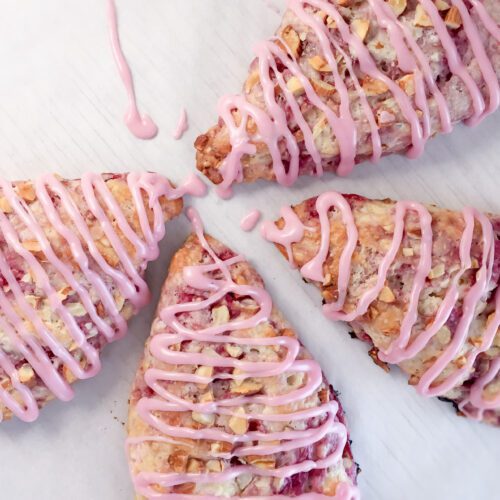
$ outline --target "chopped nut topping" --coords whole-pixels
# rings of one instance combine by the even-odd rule
[[[396,299],[394,294],[391,289],[387,286],[384,286],[384,287],[380,293],[379,298],[380,301],[387,303],[393,303]]]
[[[442,345],[446,345],[450,342],[451,338],[451,332],[449,328],[445,326],[444,326],[437,332],[437,336],[436,334],[438,340]]]
[[[422,6],[421,4],[417,4],[415,12],[414,24],[417,26],[422,27],[432,27],[433,25],[431,20],[429,16]]]
[[[311,83],[316,93],[320,96],[327,97],[331,96],[336,93],[336,88],[332,85],[328,83],[321,80],[319,80],[312,78]]]
[[[354,33],[363,41],[364,41],[369,30],[370,26],[370,21],[365,19],[354,19],[351,24],[351,28]]]
[[[214,325],[221,325],[229,323],[230,319],[230,315],[227,306],[223,305],[216,308],[212,309],[212,321]]]
[[[374,79],[369,76],[365,76],[362,82],[362,87],[365,92],[367,96],[372,96],[379,95],[383,94],[388,91],[388,87],[383,81]]]
[[[29,364],[25,363],[18,369],[19,381],[24,384],[28,382],[34,378],[35,374],[33,369]]]
[[[413,248],[409,247],[407,248],[403,248],[402,252],[405,257],[409,257],[414,256],[414,252]]]
[[[326,60],[321,56],[320,55],[316,55],[316,56],[309,58],[308,61],[312,68],[320,72],[331,72],[331,69]]]
[[[276,461],[274,457],[270,456],[254,455],[250,455],[245,458],[247,463],[260,468],[265,469],[275,469],[276,465]]]
[[[407,74],[399,79],[397,82],[398,84],[404,91],[407,95],[411,96],[415,95],[415,85],[414,78],[413,74]]]
[[[446,1],[442,0],[435,0],[434,3],[436,7],[439,11],[445,11],[451,8],[450,7],[450,6]]]
[[[395,14],[398,17],[404,12],[407,6],[407,0],[386,0],[387,4],[388,3]]]
[[[452,6],[447,13],[445,17],[445,24],[451,29],[458,29],[462,24],[462,19],[459,11],[457,7],[456,6]]]
[[[246,395],[256,393],[260,391],[263,387],[263,384],[259,382],[251,380],[246,380],[241,383],[231,383],[231,392],[235,394],[241,394]],[[236,380],[232,382],[237,382]]]
[[[0,196],[0,209],[2,212],[7,214],[12,212],[12,208],[6,198],[2,196],[1,198]]]
[[[229,422],[229,426],[232,431],[237,435],[241,435],[245,434],[248,430],[248,420],[240,417],[236,415],[245,415],[246,413],[244,407],[240,407],[235,410],[235,415],[230,418]]]
[[[73,302],[75,303],[70,303],[66,306],[68,310],[72,315],[76,317],[80,317],[84,316],[88,313],[87,312],[84,306],[79,302]]]
[[[195,373],[198,376],[206,378],[211,378],[213,374],[214,368],[210,366],[201,366],[199,367],[198,367]]]
[[[36,240],[27,240],[22,242],[22,246],[27,250],[31,252],[40,252],[42,249],[39,242]]]
[[[188,454],[186,450],[178,449],[169,455],[168,459],[168,463],[170,467],[173,471],[178,473],[186,471],[188,459]]]
[[[306,91],[305,90],[299,78],[295,76],[292,76],[287,82],[287,86],[288,90],[293,93],[293,95],[297,97],[304,93]]]
[[[207,471],[212,472],[222,472],[223,470],[223,462],[220,460],[211,460],[207,461],[206,466]]]
[[[30,202],[34,201],[36,198],[36,192],[31,183],[22,183],[17,186],[17,191],[20,197],[24,199],[25,201]]]
[[[215,415],[213,414],[206,414],[193,411],[191,416],[194,421],[204,425],[207,426],[212,426],[215,422]]]
[[[431,279],[439,278],[445,274],[445,266],[443,263],[439,263],[441,264],[436,265],[431,271],[428,276]]]
[[[236,358],[240,357],[243,352],[243,350],[239,345],[231,344],[227,344],[226,343],[225,348],[227,352],[231,357]]]
[[[245,91],[246,93],[250,93],[252,89],[256,84],[260,82],[260,75],[259,71],[253,71],[248,77],[245,83]]]
[[[297,57],[300,55],[301,47],[301,41],[297,33],[292,26],[288,26],[283,29],[281,36],[294,56]]]
[[[192,473],[197,473],[201,472],[202,468],[202,463],[200,460],[193,458],[189,458],[187,465],[187,472]]]

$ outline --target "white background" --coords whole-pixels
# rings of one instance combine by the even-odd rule
[[[13,179],[29,178],[48,169],[73,178],[89,168],[97,171],[158,170],[178,182],[194,169],[193,139],[215,122],[215,106],[219,95],[240,90],[255,41],[273,34],[280,17],[268,4],[282,8],[285,0],[117,0],[123,46],[133,68],[140,108],[152,115],[161,130],[157,139],[146,143],[133,138],[122,122],[127,100],[113,62],[109,44],[105,0],[0,0],[0,174]],[[456,417],[449,405],[419,397],[394,368],[389,376],[371,362],[362,343],[348,338],[342,325],[329,323],[321,314],[318,294],[300,280],[272,246],[262,241],[257,231],[246,235],[239,230],[239,221],[251,208],[262,208],[268,218],[275,218],[281,205],[299,201],[329,188],[376,197],[410,198],[459,208],[468,203],[484,210],[500,211],[500,170],[499,113],[474,129],[458,125],[452,135],[431,141],[423,158],[413,162],[399,156],[384,159],[379,166],[363,165],[349,178],[302,179],[291,191],[267,183],[237,187],[235,199],[225,203],[213,195],[193,203],[201,209],[208,231],[248,257],[262,274],[277,304],[287,315],[340,393],[349,419],[355,456],[363,470],[359,483],[365,499],[396,500],[488,500],[499,497],[500,430]],[[38,422],[31,425],[11,421],[0,426],[0,500],[125,500],[133,497],[124,454],[124,427],[129,389],[151,322],[153,305],[133,321],[127,339],[105,350],[101,375],[77,386],[75,400],[67,405],[56,401],[44,410]],[[156,293],[166,273],[169,258],[190,230],[183,217],[169,226],[161,259],[149,268],[148,277]],[[191,128],[181,142],[171,139],[182,106],[188,109]]]

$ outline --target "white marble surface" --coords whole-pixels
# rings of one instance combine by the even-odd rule
[[[268,4],[283,8],[283,0],[117,0],[124,49],[132,65],[141,109],[151,114],[161,128],[157,139],[146,143],[133,138],[121,121],[125,110],[125,95],[114,67],[108,39],[105,0],[0,0],[0,60],[3,68],[0,83],[0,173],[13,179],[26,178],[51,169],[71,178],[90,168],[99,171],[146,169],[162,171],[177,182],[194,169],[193,139],[214,121],[217,96],[240,89],[255,41],[273,32],[280,17]],[[238,227],[240,219],[250,208],[261,207],[268,218],[276,216],[279,207],[330,188],[372,196],[411,198],[458,208],[470,203],[484,210],[500,211],[498,184],[500,180],[499,113],[474,130],[459,125],[452,135],[433,140],[422,158],[412,162],[400,157],[386,158],[378,166],[364,165],[350,178],[303,179],[290,191],[265,183],[237,189],[237,197],[225,203],[213,195],[193,203],[202,210],[208,231],[235,248],[245,252],[262,274],[278,305],[289,317],[340,393],[349,418],[356,459],[361,465],[360,487],[366,500],[491,500],[499,497],[497,476],[500,459],[500,431],[458,418],[448,405],[418,397],[396,370],[388,376],[368,359],[365,346],[344,334],[344,326],[329,323],[320,313],[318,295],[291,271],[275,250],[256,234],[242,234]],[[128,392],[151,320],[153,305],[133,321],[127,339],[106,349],[102,374],[77,386],[75,400],[69,404],[52,403],[33,426],[11,421],[0,426],[0,498],[7,500],[120,500],[133,498],[123,447]],[[171,254],[180,246],[189,228],[183,219],[170,226],[161,259],[147,273],[156,292],[164,277]],[[183,141],[175,142],[171,137],[182,105],[188,109],[191,126]]]

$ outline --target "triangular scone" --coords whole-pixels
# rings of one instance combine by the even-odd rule
[[[273,306],[259,275],[243,258],[212,238],[203,236],[200,228],[198,235],[192,235],[174,257],[161,297],[158,310],[131,395],[127,443],[129,463],[137,498],[243,498],[295,497],[312,492],[321,494],[303,498],[322,498],[322,494],[344,500],[358,498],[356,483],[357,467],[352,458],[343,412],[336,394],[326,381],[319,366],[301,345],[290,326]]]
[[[166,178],[153,173],[107,174],[102,175],[88,173],[78,180],[64,180],[49,173],[34,181],[11,183],[0,178],[0,417],[7,419],[14,415],[25,421],[35,421],[41,407],[55,397],[68,402],[74,395],[70,383],[94,376],[100,369],[99,352],[106,344],[123,336],[126,331],[126,321],[149,300],[149,292],[143,276],[147,263],[159,256],[158,244],[165,234],[164,223],[182,211],[182,199]]]
[[[266,238],[278,244],[280,249],[301,272],[302,276],[319,287],[323,296],[325,314],[332,319],[348,321],[359,338],[373,345],[370,354],[378,364],[396,363],[409,375],[409,382],[423,395],[440,397],[454,402],[460,412],[472,418],[481,419],[495,425],[500,425],[500,290],[498,286],[500,271],[500,217],[482,213],[470,208],[457,212],[411,202],[396,202],[389,200],[371,200],[358,196],[328,192],[290,208],[282,209],[283,218],[276,223],[264,223],[263,233]]]
[[[302,174],[321,174],[325,171],[335,171],[342,176],[348,174],[355,164],[370,158],[376,161],[383,155],[407,151],[411,157],[421,154],[428,139],[439,132],[449,132],[455,122],[466,120],[473,124],[497,108],[500,100],[500,5],[498,0],[417,0],[287,0],[287,10],[275,37],[257,44],[255,58],[241,96],[223,96],[218,105],[219,123],[195,141],[198,169],[221,187],[221,193],[226,194],[233,183],[260,179],[275,180],[288,187]]]

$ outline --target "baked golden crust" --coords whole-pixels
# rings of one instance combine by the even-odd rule
[[[357,336],[373,345],[370,355],[380,366],[388,367],[379,357],[379,351],[386,353],[400,337],[403,321],[408,311],[417,268],[422,254],[422,224],[416,212],[408,211],[404,221],[404,236],[387,274],[381,291],[369,304],[365,313],[356,315],[356,311],[362,297],[376,285],[381,263],[391,247],[395,230],[395,202],[391,200],[372,200],[354,195],[344,195],[350,206],[358,233],[358,240],[353,254],[347,293],[340,312],[346,315],[355,314],[349,321]],[[409,346],[435,322],[437,313],[461,267],[460,247],[465,228],[464,213],[428,206],[428,211],[432,219],[432,266],[418,299],[418,308],[414,325],[411,330]],[[397,363],[408,376],[410,385],[419,385],[423,376],[449,347],[456,334],[459,322],[464,314],[465,298],[477,282],[479,269],[484,265],[483,250],[483,231],[477,220],[473,229],[470,255],[472,264],[461,276],[458,286],[457,299],[445,323],[419,350]],[[500,220],[497,216],[487,215],[493,229],[495,255],[486,295],[477,305],[463,343],[457,353],[433,381],[431,388],[436,387],[464,366],[468,356],[485,342],[496,308],[495,299],[498,287],[499,237]],[[328,254],[323,264],[323,282],[311,280],[321,291],[325,304],[332,304],[339,299],[339,259],[348,242],[345,222],[339,209],[331,208],[328,212],[330,231]],[[291,244],[293,262],[300,268],[314,259],[319,252],[322,232],[316,205],[317,198],[312,198],[292,208],[306,229],[299,241]],[[466,412],[472,386],[478,379],[486,374],[500,356],[500,335],[497,330],[488,348],[475,357],[472,365],[449,391],[440,396],[444,399],[450,400]],[[493,401],[500,396],[500,376],[498,373],[483,390],[484,401]],[[495,425],[500,425],[500,408],[490,407],[481,413],[484,420]],[[275,223],[280,230],[284,227],[285,221],[281,219]],[[285,257],[289,254],[283,246],[277,245]]]
[[[123,232],[118,222],[119,216],[96,191],[96,198],[112,228],[107,233],[88,205],[80,180],[66,180],[53,177],[55,183],[64,190],[76,207],[88,232],[87,236],[80,232],[58,193],[47,182],[46,187],[48,200],[65,231],[76,237],[71,246],[61,228],[56,228],[48,217],[47,206],[39,199],[36,181],[20,181],[11,184],[16,197],[36,224],[30,228],[22,218],[20,211],[12,206],[5,190],[0,190],[0,206],[3,227],[11,227],[22,248],[30,253],[25,256],[14,246],[13,239],[2,233],[0,240],[0,253],[5,264],[12,274],[11,283],[4,274],[1,279],[1,296],[4,301],[0,309],[0,347],[3,363],[0,367],[0,383],[5,397],[11,397],[22,406],[26,403],[13,385],[14,378],[25,387],[16,387],[31,393],[35,403],[31,417],[27,412],[19,417],[30,420],[36,418],[38,410],[55,396],[42,379],[41,370],[47,377],[50,372],[33,366],[20,349],[27,343],[19,341],[28,331],[32,341],[43,349],[55,370],[50,377],[59,374],[64,382],[71,384],[80,378],[47,344],[49,338],[76,360],[84,373],[92,368],[90,358],[84,354],[84,341],[89,347],[88,353],[94,350],[98,353],[114,336],[107,337],[96,322],[97,318],[114,333],[124,326],[109,315],[109,305],[103,305],[103,292],[99,292],[90,280],[91,273],[100,273],[100,281],[113,301],[121,320],[126,321],[139,309],[114,279],[111,272],[119,272],[124,276],[130,274],[119,254],[117,245],[110,242],[107,235],[112,233],[116,234],[138,276],[144,273],[148,258],[139,254],[132,242]],[[138,214],[138,207],[132,196],[126,174],[104,174],[96,177],[103,180],[110,197],[118,206],[129,226],[140,239],[144,238]],[[158,201],[165,221],[172,219],[182,211],[182,199],[169,200],[163,195]],[[153,226],[153,214],[148,193],[142,191],[142,201],[149,225]],[[0,402],[0,415],[6,420],[12,418],[12,411],[2,398]],[[11,285],[16,282],[23,299],[14,296]],[[23,325],[23,332],[11,322],[20,317]],[[88,265],[88,271],[82,270],[82,257],[78,245]],[[57,293],[57,300],[48,296],[49,289]],[[75,332],[81,333],[85,340],[76,341]],[[39,267],[36,271],[28,259],[33,259]],[[99,254],[104,262],[100,266],[95,259]],[[69,313],[73,320],[62,317],[63,313]],[[60,308],[56,310],[54,304],[60,300]],[[44,238],[52,255],[44,247]],[[75,289],[74,283],[81,287],[80,291]],[[86,306],[83,297],[90,298]],[[6,309],[13,306],[11,315]],[[90,249],[91,241],[96,253]],[[109,266],[108,271],[103,270],[104,265]],[[33,228],[40,231],[37,236]],[[9,366],[13,371],[7,374]]]
[[[195,411],[157,411],[153,413],[162,424],[147,424],[139,408],[146,398],[158,398],[146,381],[148,370],[160,370],[171,373],[198,374],[206,370],[211,371],[209,367],[186,364],[168,364],[157,359],[151,352],[151,344],[158,335],[175,334],[160,318],[163,309],[172,305],[194,303],[207,298],[207,294],[186,285],[183,274],[188,266],[198,266],[213,262],[196,237],[192,235],[174,257],[161,296],[157,313],[131,393],[128,426],[128,449],[130,469],[136,485],[138,499],[150,498],[139,492],[140,476],[147,473],[162,474],[208,473],[224,471],[237,464],[271,470],[325,455],[333,444],[328,436],[308,446],[269,454],[237,454],[242,444],[232,444],[224,440],[174,437],[160,431],[156,426],[164,424],[187,429],[220,430],[238,436],[249,431],[278,432],[291,428],[315,427],[324,422],[325,414],[305,420],[276,422],[235,418],[225,414],[201,414]],[[181,482],[170,488],[157,484],[149,485],[159,494],[182,493],[186,494],[228,497],[252,497],[283,494],[293,496],[310,491],[333,495],[341,483],[355,483],[356,469],[347,441],[338,463],[322,471],[315,469],[285,478],[259,476],[255,474],[245,474],[214,483]],[[193,402],[250,396],[283,394],[305,383],[298,374],[289,373],[277,376],[257,377],[247,376],[243,381],[215,379],[206,385],[163,380],[162,388],[176,396]],[[279,345],[262,346],[231,343],[215,344],[193,340],[185,340],[171,347],[177,353],[217,352],[241,361],[268,362],[282,362],[288,351]],[[252,317],[256,311],[256,304],[251,298],[228,294],[206,309],[182,313],[182,322],[190,328],[199,329],[225,321]],[[275,407],[258,404],[244,404],[237,411],[265,414],[286,414],[316,407],[336,401],[336,396],[324,379],[309,396],[285,405]],[[286,337],[296,339],[296,334],[277,310],[273,309],[270,317],[256,326],[242,330],[225,332],[229,341],[232,336],[255,338]],[[242,261],[230,266],[231,279],[240,286],[263,286],[261,278],[247,262]],[[210,246],[223,261],[235,256],[231,251],[213,238],[207,237]],[[301,346],[297,359],[309,360],[311,355]],[[344,421],[341,407],[334,419]]]

